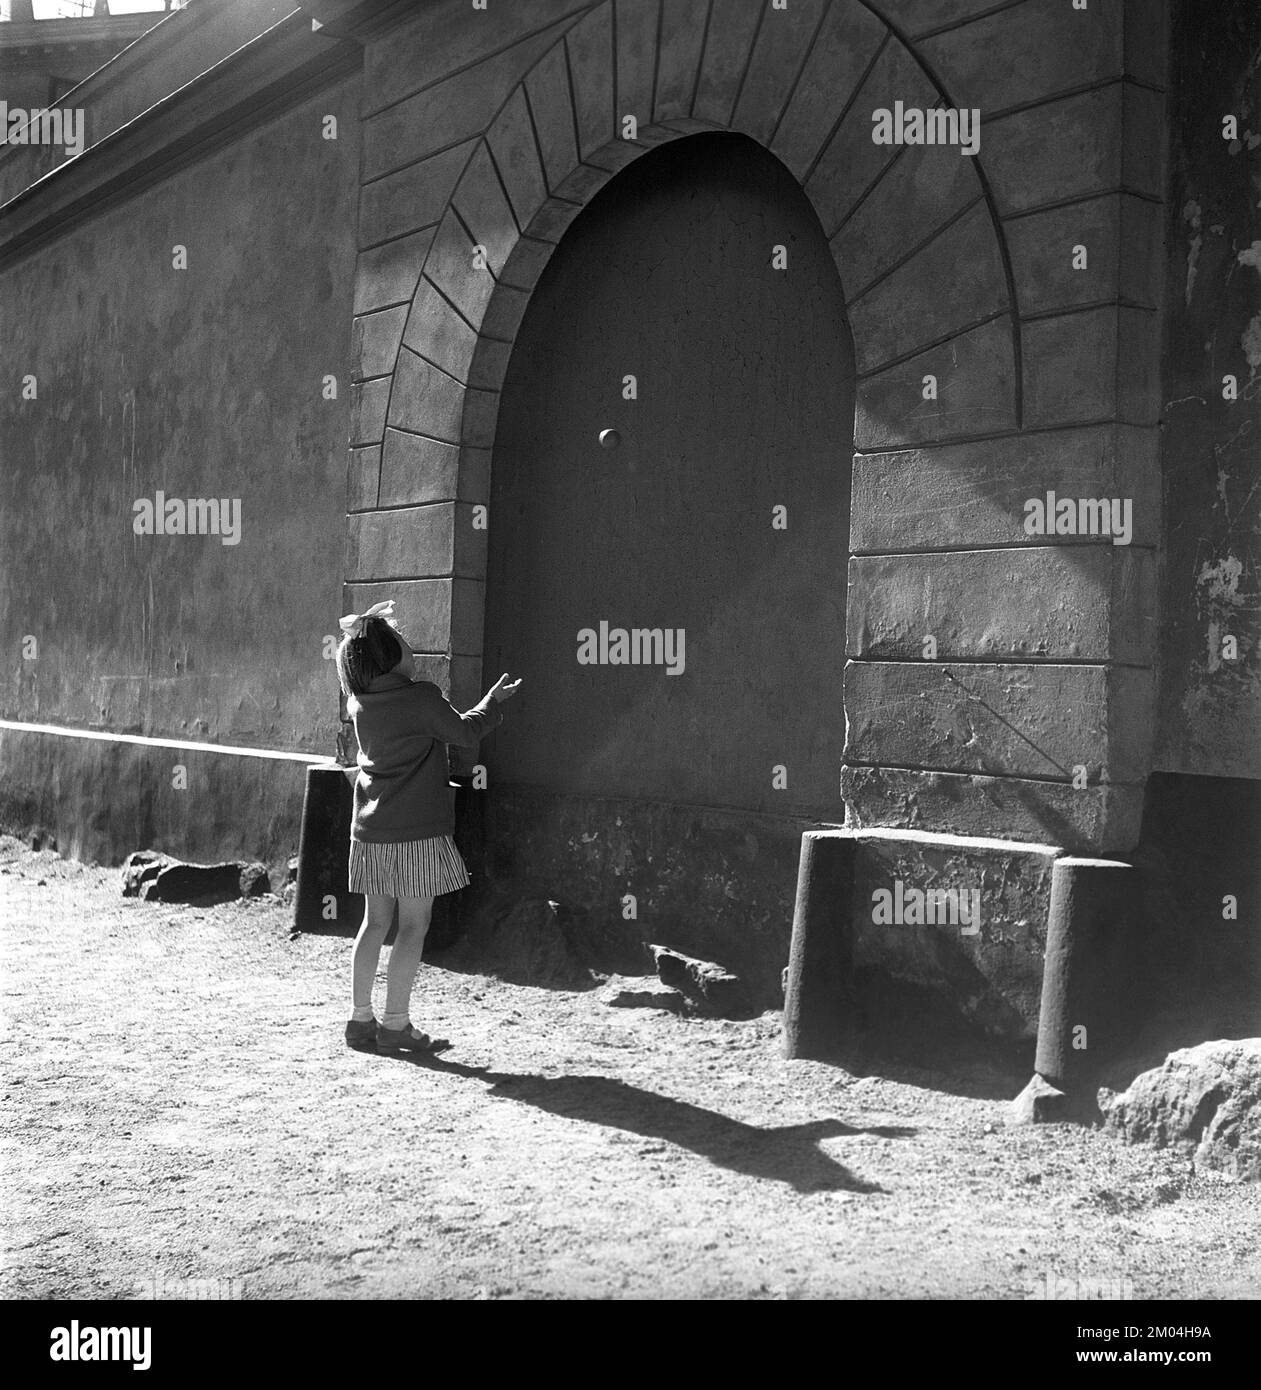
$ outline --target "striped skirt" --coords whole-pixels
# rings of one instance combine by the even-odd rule
[[[349,890],[354,893],[403,897],[434,897],[461,889],[471,883],[466,866],[451,836],[444,835],[416,841],[395,843],[376,843],[351,840],[349,863]]]

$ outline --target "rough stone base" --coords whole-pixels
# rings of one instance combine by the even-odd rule
[[[648,945],[654,942],[723,965],[744,979],[759,1007],[779,1007],[782,1001],[780,976],[788,957],[801,832],[819,823],[655,802],[570,796],[520,787],[498,787],[484,793],[470,792],[457,808],[456,839],[470,866],[475,894],[470,913],[475,918],[507,891],[561,902],[587,956],[603,968],[634,976],[654,968]]]
[[[850,833],[857,843],[851,914],[854,970],[876,969],[892,978],[945,996],[962,1017],[992,1035],[1018,1040],[1036,1036],[1041,992],[1042,966],[1052,864],[1058,851],[1050,846],[909,831],[873,830]],[[878,923],[873,920],[877,892],[895,893],[900,880],[904,903],[910,890],[944,889],[980,893],[980,920],[974,932],[970,923]]]
[[[964,836],[983,835],[998,825],[1014,840],[1054,844],[1072,852],[1120,852],[1133,846],[1138,841],[1143,805],[1142,785],[1092,785],[1078,790],[1066,783],[1012,777],[874,767],[843,767],[840,786],[850,813],[847,822],[853,829],[931,827],[936,831]]]

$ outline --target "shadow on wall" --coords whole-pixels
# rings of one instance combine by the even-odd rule
[[[1148,947],[1134,963],[1148,1006],[1147,1036],[1153,1048],[1185,1046],[1215,1038],[1261,1036],[1261,856],[1261,783],[1248,779],[1214,778],[1162,773],[1149,779],[1142,840],[1134,858],[1143,872],[1142,916]]]

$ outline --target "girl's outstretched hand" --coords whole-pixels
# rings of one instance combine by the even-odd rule
[[[521,677],[510,683],[508,673],[503,673],[488,693],[498,702],[506,701],[516,693],[521,683]]]

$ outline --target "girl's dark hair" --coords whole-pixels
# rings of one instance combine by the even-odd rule
[[[346,694],[362,695],[373,679],[396,668],[404,655],[403,643],[395,629],[381,617],[366,619],[360,636],[345,636],[337,648],[336,661],[340,683]]]

